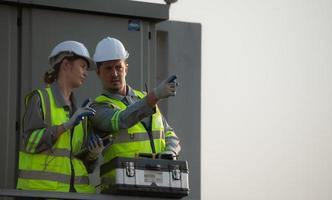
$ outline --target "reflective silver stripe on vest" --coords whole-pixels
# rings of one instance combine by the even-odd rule
[[[51,181],[55,181],[67,184],[70,184],[70,181],[71,177],[72,176],[63,174],[51,172],[37,171],[20,170],[19,173],[19,178],[26,179],[33,179]],[[75,184],[89,184],[89,180],[88,176],[76,176],[74,182],[75,180]]]
[[[74,179],[74,184],[89,184],[89,177],[87,176],[75,176]]]
[[[66,149],[62,149],[57,148],[55,149],[49,150],[51,149],[49,149],[45,151],[41,152],[40,153],[40,154],[44,154],[52,156],[64,156],[69,158],[70,156],[70,150]]]
[[[51,156],[61,156],[70,158],[70,150],[66,149],[52,149],[52,153],[51,150],[47,150],[39,153],[39,154],[43,154]],[[74,156],[73,155],[72,159],[76,159],[80,160],[82,159],[77,158]]]
[[[149,141],[149,137],[148,133],[144,132],[140,133],[128,134],[126,130],[121,130],[123,131],[119,131],[119,133],[115,135],[112,136],[113,142],[113,144],[124,143],[130,142],[145,141]],[[153,131],[152,134],[154,139],[161,139],[162,133],[159,131]]]
[[[44,122],[47,126],[51,126],[52,125],[51,120],[51,113],[50,102],[48,94],[46,90],[44,89],[41,90],[42,97],[41,95],[40,98],[43,98],[44,102],[44,105],[46,110],[43,110],[43,111],[45,115],[44,118],[45,116]],[[24,140],[22,136],[19,138],[21,139],[20,144],[20,151],[26,152],[25,145],[26,145]],[[42,102],[43,101],[39,102],[42,103]],[[39,92],[37,93],[40,94]]]

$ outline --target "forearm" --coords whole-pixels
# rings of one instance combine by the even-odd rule
[[[98,157],[91,159],[93,158],[90,158],[88,154],[87,154],[83,160],[83,164],[84,164],[88,172],[88,173],[92,173],[95,170],[98,165]]]
[[[151,99],[148,97],[151,95],[149,95],[137,102],[129,106],[119,114],[119,129],[125,129],[129,128],[139,122],[146,117],[150,116],[155,113],[155,110],[153,105],[152,107],[150,103],[154,102],[153,98]]]
[[[172,136],[169,136],[165,138],[166,143],[166,147],[165,150],[168,151],[172,151],[178,155],[181,150],[180,141],[176,135]]]
[[[163,116],[163,122],[165,134],[166,147],[165,148],[166,151],[172,151],[178,155],[181,150],[180,141],[176,134],[175,133],[173,129],[167,122],[165,118]]]
[[[52,147],[56,142],[59,137],[65,130],[61,124],[60,126],[58,126],[46,127],[25,132],[26,137],[24,138],[25,150],[30,153],[38,153],[52,148]]]
[[[122,110],[115,108],[113,108],[106,104],[93,104],[92,106],[96,111],[96,115],[90,118],[94,127],[102,131],[109,131],[107,132],[117,131],[121,129],[126,129],[132,126],[146,117],[151,116],[154,112],[154,108],[149,104],[154,102],[152,98],[150,101],[148,96],[128,106],[126,109]]]
[[[152,108],[156,106],[156,105],[159,100],[155,95],[154,92],[152,92],[148,94],[147,97],[147,101],[150,107],[152,107]]]

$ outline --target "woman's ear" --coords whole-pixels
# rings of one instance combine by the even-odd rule
[[[71,66],[69,61],[65,58],[62,60],[61,67],[64,71],[66,71],[70,70],[70,68]]]

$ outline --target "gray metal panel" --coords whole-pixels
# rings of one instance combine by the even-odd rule
[[[16,113],[17,99],[17,68],[18,64],[17,59],[17,12],[16,8],[0,5],[0,25],[1,29],[0,34],[0,57],[1,63],[0,72],[1,76],[0,81],[0,85],[2,94],[0,100],[0,124],[1,129],[0,152],[0,158],[1,162],[0,167],[0,188],[11,188],[15,186],[15,164],[17,155],[16,148],[16,134],[15,127],[17,112]]]
[[[95,12],[97,13],[110,14],[122,16],[129,16],[143,18],[147,18],[151,20],[167,20],[169,17],[169,5],[163,4],[158,4],[125,0],[79,0],[81,1],[74,0],[58,0],[54,1],[40,0],[16,0],[18,1],[10,0],[2,0],[0,2],[7,3],[16,2],[17,5],[30,6],[44,7],[62,9],[67,9],[79,11]]]
[[[123,42],[130,54],[128,61],[129,63],[129,73],[127,77],[128,83],[134,87],[139,88],[143,83],[142,76],[144,68],[149,67],[144,65],[143,54],[144,54],[143,41],[145,37],[145,22],[141,20],[141,31],[128,31],[128,18],[122,18],[106,16],[85,15],[80,13],[73,13],[61,11],[55,11],[39,9],[34,8],[30,9],[27,8],[23,10],[23,20],[22,24],[23,28],[23,58],[24,68],[23,76],[25,79],[23,82],[23,93],[25,94],[35,88],[43,87],[43,82],[42,78],[44,73],[48,68],[48,63],[47,59],[52,48],[58,43],[65,40],[75,40],[80,41],[86,45],[89,50],[91,55],[93,55],[96,44],[103,38],[107,36],[115,37],[119,39]],[[82,100],[88,97],[92,98],[99,94],[101,89],[101,85],[95,72],[89,72],[88,80],[77,90],[78,99]]]
[[[155,49],[156,42],[154,38],[150,38],[150,36],[154,34],[154,26],[156,25],[145,21],[144,23],[146,28],[143,31],[144,35],[144,39],[143,37],[142,40],[143,47],[141,51],[137,51],[134,53],[139,54],[143,57],[143,60],[142,65],[145,66],[149,66],[145,68],[144,68],[141,75],[142,84],[139,89],[138,87],[137,89],[146,90],[145,84],[147,85],[148,89],[148,91],[152,89],[154,86],[154,78],[151,77],[154,75],[155,66],[153,62],[150,62],[154,59],[153,57],[153,53]]]
[[[95,46],[101,39],[107,36],[116,37],[122,41],[130,54],[128,61],[129,65],[129,72],[127,76],[128,85],[141,90],[145,79],[143,77],[145,73],[149,71],[148,58],[149,47],[147,44],[149,28],[150,24],[142,19],[140,31],[128,31],[128,18],[123,18],[107,16],[88,15],[80,13],[74,13],[63,11],[56,11],[32,8],[24,8],[22,15],[22,57],[23,67],[22,72],[23,76],[22,83],[22,97],[33,89],[44,87],[42,78],[44,73],[48,69],[47,58],[52,48],[58,43],[64,40],[75,40],[80,41],[86,45],[92,57],[94,52]],[[89,72],[87,80],[75,93],[80,103],[88,97],[93,98],[101,93],[101,84],[95,72]],[[97,170],[91,175],[93,184],[96,185],[99,183],[99,170]],[[21,113],[25,112],[22,109]],[[20,102],[23,104],[23,100]]]
[[[157,28],[156,36],[157,42],[156,55],[156,59],[157,65],[156,74],[155,78],[158,83],[164,79],[168,74],[168,61],[169,57],[168,55],[169,51],[168,46],[168,32],[166,31],[158,30]],[[168,116],[168,101],[160,101],[158,104],[161,110],[165,116]]]
[[[200,199],[200,47],[201,28],[199,24],[175,23],[176,22],[159,24],[159,30],[164,31],[164,39],[156,38],[154,23],[143,20],[141,22],[141,31],[135,32],[128,31],[128,18],[123,18],[108,16],[89,15],[76,12],[44,10],[45,9],[23,8],[22,35],[22,98],[17,95],[16,81],[19,74],[17,70],[17,43],[16,8],[1,5],[0,14],[0,25],[5,31],[1,31],[1,59],[3,67],[0,72],[5,75],[2,81],[2,91],[6,94],[2,101],[2,114],[0,114],[4,137],[2,141],[0,157],[6,161],[4,165],[0,165],[0,187],[14,187],[15,161],[15,144],[15,131],[16,109],[18,109],[16,101],[23,103],[23,95],[35,88],[42,87],[42,77],[47,68],[47,58],[54,45],[61,41],[71,39],[78,40],[86,44],[92,55],[96,44],[103,37],[110,35],[122,39],[130,52],[128,81],[133,87],[142,89],[144,80],[147,80],[151,89],[159,79],[165,78],[167,73],[176,72],[180,77],[181,86],[176,97],[167,101],[167,118],[180,137],[183,148],[181,158],[189,160],[190,170],[190,185],[191,189],[190,196],[186,199]],[[94,73],[91,73],[85,85],[76,93],[81,100],[89,96],[92,97],[99,93],[99,81]],[[157,40],[167,42],[159,47],[168,49],[167,53],[157,52],[159,56],[163,55],[168,57],[156,60],[156,54],[155,49]],[[166,59],[169,65],[165,71],[165,65],[158,65]],[[3,196],[13,196],[16,191],[9,192]],[[73,199],[82,199],[91,197],[82,197],[73,195]],[[120,199],[124,197],[111,196],[115,199]],[[129,199],[142,199],[138,197],[124,198]],[[151,40],[147,39],[151,31]],[[101,195],[100,198],[109,198]],[[191,41],[199,41],[197,44]],[[33,194],[38,195],[38,192]]]
[[[201,25],[196,23],[189,23],[169,21],[160,23],[156,27],[158,39],[157,51],[157,76],[160,80],[165,78],[167,74],[177,74],[179,78],[178,80],[180,84],[176,97],[166,100],[167,106],[161,109],[166,109],[168,122],[174,129],[181,140],[182,150],[180,156],[181,159],[188,160],[189,169],[190,171],[189,176],[190,192],[189,196],[183,199],[200,199],[201,191],[200,162],[201,138],[200,134],[201,130],[201,81]],[[168,49],[168,53],[161,49]],[[166,59],[168,63],[164,63]]]

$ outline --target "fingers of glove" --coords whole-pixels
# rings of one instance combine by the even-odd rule
[[[87,111],[82,113],[81,113],[75,117],[76,116],[73,116],[74,120],[74,123],[72,124],[76,125],[81,121],[85,118],[83,117],[94,116],[95,113],[91,111]]]
[[[75,126],[79,124],[82,119],[83,121],[83,116],[79,116],[75,118],[73,124],[70,124]]]
[[[76,120],[81,120],[85,117],[89,116],[93,116],[95,113],[91,111],[86,111],[81,113],[77,116]]]
[[[86,105],[85,107],[90,107],[93,102],[90,100]]]
[[[88,145],[88,150],[91,152],[94,148],[92,143],[90,139]]]
[[[97,146],[96,140],[91,138],[90,139],[89,144],[91,147],[91,149],[95,149]]]
[[[176,88],[174,84],[173,85],[169,85],[167,89],[167,92],[169,96],[175,96],[176,92]]]
[[[163,154],[170,155],[168,154],[173,155],[174,155],[176,154],[172,151],[164,151],[160,153]]]
[[[90,107],[84,107],[83,110],[85,111],[89,111],[95,114],[96,110]]]
[[[91,99],[89,98],[87,99],[82,103],[81,107],[85,107],[90,105],[91,103]]]
[[[170,83],[169,84],[170,89],[171,88],[175,88],[179,85],[178,82],[172,82]]]
[[[80,116],[85,116],[92,113],[93,114],[95,114],[95,110],[89,107],[83,107],[85,108],[80,108],[77,110],[76,111],[73,116],[78,116],[82,115]]]
[[[82,109],[80,112],[82,112],[78,115],[85,116],[94,116],[96,112],[93,108],[87,107],[83,108]]]
[[[99,147],[103,147],[103,142],[102,138],[98,137],[98,145]]]
[[[177,76],[175,75],[173,75],[169,77],[166,79],[167,84],[168,83],[174,82],[177,78]]]

